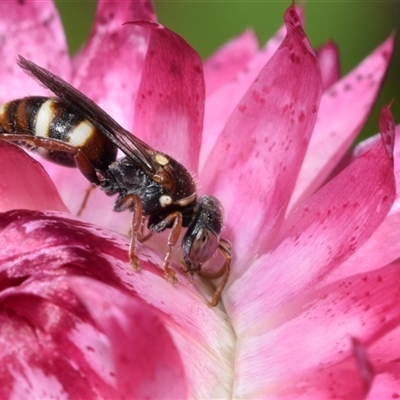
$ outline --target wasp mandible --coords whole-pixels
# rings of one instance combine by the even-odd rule
[[[157,151],[126,130],[91,100],[61,78],[20,56],[17,62],[22,69],[31,74],[55,94],[57,98],[39,97],[27,97],[6,103],[0,109],[0,139],[39,149],[41,156],[53,162],[66,166],[77,167],[87,180],[109,195],[117,195],[113,207],[114,211],[130,210],[133,214],[129,254],[130,262],[137,271],[141,268],[136,253],[136,241],[141,239],[142,220],[146,218],[150,235],[169,229],[168,248],[164,261],[164,274],[171,283],[177,282],[174,270],[169,266],[173,249],[179,238],[183,227],[187,228],[181,243],[185,272],[192,274],[196,273],[210,279],[222,278],[210,302],[212,306],[216,305],[229,276],[231,260],[231,246],[229,241],[220,237],[223,224],[223,208],[219,200],[212,196],[197,196],[194,179],[185,167],[167,154]],[[218,249],[225,261],[220,271],[213,273],[202,272],[202,265],[208,261]],[[118,148],[124,155],[123,159],[117,159]]]

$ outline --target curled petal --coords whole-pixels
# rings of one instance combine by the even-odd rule
[[[393,48],[394,38],[390,37],[355,69],[329,89],[323,93],[315,127],[291,200],[291,209],[303,199],[310,195],[323,184],[356,137],[367,118],[375,100],[389,64]]]
[[[134,272],[128,261],[128,240],[115,234],[76,220],[59,213],[41,213],[18,210],[2,214],[0,218],[0,276],[3,287],[14,286],[29,279],[37,283],[31,290],[50,301],[60,303],[66,308],[72,300],[60,291],[66,275],[86,276],[123,291],[134,294],[161,312],[182,358],[191,398],[228,398],[232,387],[232,354],[234,350],[235,335],[222,309],[209,307],[207,299],[213,294],[210,285],[202,285],[197,278],[193,284],[184,273],[179,271],[179,266],[175,266],[179,281],[177,285],[172,285],[164,279],[162,269],[164,256],[139,245],[138,253],[142,266],[141,272]],[[86,347],[87,341],[81,341],[79,347],[84,353],[92,354]],[[81,325],[80,331],[71,339],[76,344],[76,335],[86,327]],[[43,278],[49,283],[44,291]],[[62,280],[59,285],[54,283],[56,278]],[[111,367],[101,373],[109,376],[107,372]],[[90,368],[97,369],[97,363]]]
[[[282,221],[315,121],[321,92],[321,80],[316,58],[306,38],[299,19],[292,5],[286,13],[287,35],[281,46],[261,72],[230,117],[213,150],[200,176],[204,192],[216,195],[225,206],[228,237],[235,243],[234,252],[239,265],[244,268],[244,260],[256,251],[252,245],[256,242],[261,249],[274,234],[274,227]]]
[[[13,209],[22,208],[33,210],[44,210],[67,211],[66,207],[62,201],[53,183],[41,165],[29,156],[20,148],[12,144],[0,140],[0,153],[2,177],[0,185],[0,210],[5,211]]]
[[[125,23],[132,20],[143,19],[155,20],[155,15],[150,1],[146,0],[134,1],[118,1],[102,0],[98,2],[94,25],[87,44],[74,60],[74,73],[72,84],[103,108],[108,113],[126,129],[132,130],[133,119],[132,115],[144,62],[148,41],[148,33],[142,29],[121,26]]]
[[[2,291],[0,297],[0,338],[1,357],[0,390],[1,398],[15,398],[19,396],[31,398],[53,397],[66,398],[116,398],[115,377],[109,348],[106,337],[94,326],[87,313],[78,303],[74,295],[69,291],[65,277],[52,275],[50,270],[46,272],[42,265],[38,271],[7,282],[2,274]],[[14,260],[13,273],[21,272],[25,263]]]
[[[151,307],[142,301],[126,295],[108,286],[95,281],[82,278],[72,278],[70,286],[73,291],[83,303],[96,323],[106,335],[111,344],[119,396],[123,398],[187,398],[186,379],[180,355],[169,333],[162,320]]]
[[[142,21],[133,24],[150,29],[150,40],[136,104],[135,112],[134,133],[153,147],[173,156],[193,173],[197,172],[203,122],[205,90],[202,63],[197,53],[178,35],[159,24]]]

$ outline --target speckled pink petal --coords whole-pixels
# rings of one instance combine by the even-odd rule
[[[281,46],[242,99],[229,119],[214,148],[200,176],[203,192],[213,194],[221,200],[226,212],[226,236],[234,243],[233,250],[236,263],[233,275],[242,273],[245,267],[245,260],[252,256],[269,241],[269,237],[277,235],[274,229],[282,220],[315,123],[321,91],[321,80],[316,58],[309,44],[293,6],[285,14],[288,33]]]
[[[335,43],[331,41],[329,41],[320,48],[316,52],[320,67],[322,76],[323,90],[326,90],[334,84],[340,79],[340,58],[338,49]]]
[[[373,365],[374,371],[374,376],[371,388],[366,398],[369,400],[392,399],[400,398],[400,367],[398,362],[396,362],[400,357],[400,345],[399,341],[400,335],[400,326],[398,323],[394,328],[387,333],[378,337],[376,341],[374,341],[368,349],[368,355]],[[399,263],[395,263],[398,269],[400,267]]]
[[[334,281],[338,279],[342,279],[352,274],[366,272],[395,261],[399,257],[400,251],[400,200],[398,194],[388,214],[366,243],[338,267],[326,276],[321,284],[326,284]],[[395,155],[394,164],[396,186],[398,189],[400,182],[399,157],[400,140],[393,141],[395,130],[394,120],[387,105],[382,110],[380,117],[380,131],[386,132],[388,150]],[[378,135],[369,139],[362,143],[356,148],[354,153],[361,155],[379,139]],[[400,130],[396,131],[396,139],[400,139]]]
[[[255,55],[243,69],[236,74],[235,78],[215,90],[210,94],[207,90],[206,97],[204,123],[200,161],[200,170],[205,167],[205,163],[208,157],[227,121],[230,115],[262,69],[275,53],[285,37],[286,31],[286,26],[282,26],[276,33],[267,43],[264,48],[255,54]]]
[[[94,26],[86,45],[76,58],[74,62],[74,73],[72,84],[98,104],[126,129],[132,130],[134,106],[147,47],[148,39],[148,32],[133,26],[121,26],[127,21],[142,19],[156,20],[150,1],[145,0],[137,1],[132,0],[126,1],[116,1],[102,0],[98,2]]]
[[[365,272],[373,270],[382,265],[386,265],[398,259],[400,252],[400,215],[398,207],[397,210],[389,213],[382,223],[376,230],[366,243],[349,258],[343,262],[340,266],[324,278],[323,283],[330,283],[343,278],[352,274]]]
[[[150,31],[150,39],[135,110],[134,133],[151,146],[174,157],[193,173],[197,172],[203,121],[205,88],[202,64],[198,54],[179,36],[161,25],[154,23],[137,22],[136,24]]]
[[[47,92],[17,66],[16,59],[19,54],[68,79],[70,71],[69,56],[63,29],[58,12],[53,2],[49,0],[39,1],[14,1],[0,1],[0,35],[1,39],[0,54],[1,58],[0,69],[1,82],[0,87],[0,103],[31,94],[42,94]]]
[[[393,37],[390,37],[368,57],[354,70],[323,94],[314,131],[307,152],[291,201],[291,209],[302,199],[312,194],[324,182],[355,139],[366,120],[373,105],[389,63],[393,48]]]
[[[108,286],[89,279],[77,278],[71,280],[71,289],[83,303],[98,326],[105,334],[110,342],[115,366],[115,377],[120,398],[142,399],[187,398],[187,387],[185,374],[180,355],[161,317],[149,306],[139,299],[130,297]]]
[[[248,30],[239,36],[231,40],[215,52],[204,64],[204,73],[206,88],[206,94],[207,96],[236,77],[239,72],[244,69],[244,68],[257,52],[258,48],[258,42],[255,34],[252,30]]]
[[[372,387],[365,400],[373,400],[392,399],[396,399],[400,398],[400,387],[399,370],[395,374],[387,373],[382,373],[375,377]]]
[[[26,154],[23,150],[12,144],[0,140],[0,155],[2,176],[0,184],[0,211],[22,208],[33,210],[49,210],[66,211],[67,209],[63,203],[53,183],[41,165]]]
[[[385,218],[395,198],[395,183],[393,173],[393,164],[387,147],[382,139],[306,201],[289,216],[276,240],[277,247],[271,252],[266,254],[255,262],[240,279],[227,288],[224,302],[237,332],[249,329],[256,325],[266,312],[280,306],[308,288],[314,287],[328,272],[337,267],[363,245]]]
[[[392,306],[400,300],[400,291],[398,287],[400,272],[398,266],[391,266],[366,274],[357,275],[315,291],[306,294],[270,312],[264,311],[256,325],[250,325],[245,332],[238,332],[238,344],[236,352],[235,381],[234,398],[261,398],[263,394],[292,394],[292,398],[298,398],[297,394],[320,393],[320,399],[349,399],[362,398],[365,388],[363,374],[360,370],[360,358],[354,354],[351,338],[354,337],[364,344],[368,344],[379,341],[380,336],[392,330],[399,324],[400,308]],[[396,349],[399,345],[398,337],[391,345]],[[370,363],[374,364],[370,352],[368,352]],[[344,383],[340,377],[348,376]]]

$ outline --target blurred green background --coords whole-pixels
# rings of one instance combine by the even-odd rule
[[[159,21],[185,38],[199,53],[203,59],[208,57],[211,53],[225,42],[249,28],[254,28],[261,45],[270,37],[283,22],[283,13],[290,4],[291,0],[277,1],[216,1],[212,0],[194,1],[168,1],[154,1]],[[347,73],[393,32],[399,32],[400,24],[400,1],[377,0],[373,1],[310,1],[305,2],[306,32],[315,48],[332,38],[338,45],[341,53],[342,74]],[[58,0],[56,2],[64,22],[71,53],[76,52],[86,39],[93,21],[96,1],[66,1]],[[396,44],[394,57],[382,91],[367,124],[363,129],[362,136],[369,136],[377,132],[379,109],[390,100],[395,99],[392,109],[396,122],[400,124],[400,46]]]

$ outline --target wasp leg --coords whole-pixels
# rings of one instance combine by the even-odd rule
[[[121,211],[128,209],[133,212],[131,227],[131,234],[129,250],[129,260],[134,269],[138,272],[141,268],[140,262],[136,254],[136,240],[140,235],[142,220],[142,204],[141,200],[139,196],[135,194],[131,194],[125,196],[116,203],[114,205],[114,210]]]
[[[221,253],[225,259],[224,265],[219,271],[215,272],[198,271],[198,275],[205,278],[210,279],[216,279],[222,276],[222,279],[215,291],[211,301],[210,300],[210,305],[213,307],[218,304],[221,293],[225,286],[229,277],[231,264],[231,244],[228,240],[224,239],[220,239],[218,249]]]
[[[85,209],[90,196],[95,187],[96,186],[91,185],[86,189],[84,197],[78,210],[76,214],[77,217],[80,217]]]
[[[171,259],[172,251],[181,233],[182,225],[182,214],[179,212],[174,212],[170,214],[163,220],[156,225],[151,228],[156,232],[160,232],[165,229],[172,223],[171,229],[168,238],[168,249],[164,261],[164,273],[167,280],[172,284],[177,284],[178,280],[175,272],[169,265]]]
[[[32,146],[36,148],[42,148],[51,151],[57,151],[69,153],[73,155],[78,169],[90,182],[98,186],[100,183],[95,170],[93,166],[83,151],[76,147],[61,141],[53,139],[38,136],[34,136],[27,134],[21,134],[15,133],[11,134],[5,133],[0,133],[0,139],[10,142],[21,142]]]
[[[144,230],[143,224],[138,234],[138,242],[139,240],[142,244],[143,243],[151,238],[155,233],[155,232],[150,230],[147,234],[144,234],[143,230]]]

